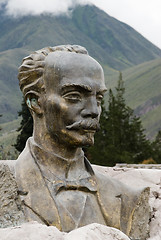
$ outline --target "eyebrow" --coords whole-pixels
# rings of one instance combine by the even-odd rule
[[[71,83],[73,84],[68,83],[66,85],[65,83],[62,87],[62,91],[66,89],[67,88],[74,87],[81,88],[89,92],[92,92],[92,88],[88,85],[80,84]],[[103,93],[107,91],[107,88],[102,88],[104,89],[100,89],[99,92]]]
[[[68,84],[64,84],[62,87],[62,90],[66,90],[64,89],[72,87],[81,88],[90,92],[92,92],[92,88],[90,86],[82,84],[78,84],[72,83],[73,84],[67,83]]]

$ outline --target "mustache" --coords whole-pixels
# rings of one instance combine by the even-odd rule
[[[66,129],[71,130],[81,130],[79,129],[86,130],[91,130],[98,131],[100,129],[100,125],[98,121],[99,120],[94,119],[92,120],[81,120],[70,125],[66,126]]]

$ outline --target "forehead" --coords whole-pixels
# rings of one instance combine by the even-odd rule
[[[45,64],[45,71],[44,75],[47,86],[50,86],[50,89],[57,88],[61,87],[61,85],[70,84],[90,85],[92,87],[93,84],[97,85],[101,88],[105,88],[104,79],[104,74],[102,68],[99,63],[88,55],[71,52],[62,52],[59,51],[51,53],[46,57]]]

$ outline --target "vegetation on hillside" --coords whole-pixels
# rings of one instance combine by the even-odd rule
[[[0,127],[0,132],[2,129],[0,125]],[[3,116],[1,115],[0,115],[1,118]]]
[[[22,104],[22,108],[20,112],[18,113],[22,118],[19,129],[17,131],[21,133],[17,136],[17,139],[15,145],[14,145],[16,149],[20,152],[24,149],[27,140],[31,135],[32,137],[33,129],[33,119],[27,106],[24,99],[23,98]]]
[[[0,128],[0,160],[8,160],[17,159],[19,153],[15,148],[13,145],[16,141],[18,133],[16,130],[17,126],[20,124],[19,120],[16,120],[11,123],[6,123],[1,125]]]
[[[3,135],[0,135],[0,160],[13,160],[17,159],[17,158],[19,154],[19,153],[15,148],[14,146],[13,146],[16,141],[16,140],[18,133],[15,131],[11,132],[10,132]]]
[[[127,69],[122,72],[126,90],[124,98],[125,96],[126,101],[131,108],[134,109],[135,115],[140,117],[144,128],[146,129],[145,132],[148,139],[152,140],[156,137],[157,133],[161,128],[161,58],[152,61],[146,62],[136,66]],[[109,88],[114,89],[116,85],[119,74],[117,71],[111,71],[105,66],[104,66],[106,85]],[[105,97],[105,104],[106,106],[109,98]],[[110,75],[106,74],[110,73]]]

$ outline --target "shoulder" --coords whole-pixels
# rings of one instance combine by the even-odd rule
[[[113,178],[107,174],[106,175],[102,173],[96,169],[94,167],[94,172],[97,180],[98,186],[99,184],[99,191],[103,193],[107,193],[114,196],[119,196],[125,193],[127,194],[127,193],[131,195],[132,193],[137,194],[133,192],[131,188],[130,188],[126,185],[114,178]]]
[[[129,186],[122,182],[118,180],[113,177],[109,176],[107,172],[107,174],[101,172],[96,168],[92,166],[99,186],[99,191],[103,193],[109,193],[113,195],[114,196],[120,196],[122,199],[125,198],[125,194],[126,196],[126,200],[128,198],[136,203],[137,203],[141,194],[149,191],[149,188],[142,187],[138,188],[137,189],[132,186]]]
[[[110,215],[113,217],[110,219],[116,219],[116,214],[118,215],[120,211],[120,220],[119,218],[120,224],[119,229],[125,233],[129,236],[136,236],[138,233],[139,238],[144,237],[147,233],[148,229],[147,229],[149,218],[149,202],[148,204],[149,196],[149,188],[142,188],[134,189],[131,185],[130,187],[116,179],[102,173],[96,168],[94,166],[94,170],[98,185],[99,192],[102,203],[106,211],[109,211],[110,207]],[[144,235],[143,237],[140,229],[144,229],[143,233]]]
[[[21,153],[16,161],[15,166],[15,172],[16,178],[20,178],[22,177],[26,179],[30,173],[35,172],[37,171],[37,167],[35,163],[34,158],[32,154],[30,144],[31,146],[32,137],[27,140],[26,145],[24,149]]]

